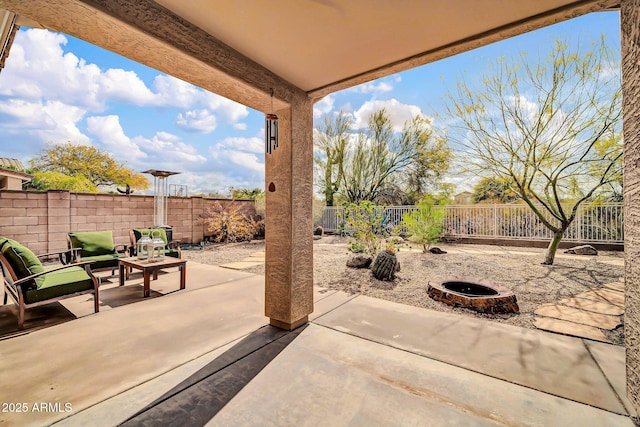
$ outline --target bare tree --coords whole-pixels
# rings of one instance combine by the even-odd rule
[[[618,55],[607,48],[604,37],[586,53],[570,52],[566,43],[557,40],[547,60],[534,63],[524,54],[511,61],[502,60],[496,66],[493,74],[484,76],[484,90],[475,91],[464,83],[459,83],[456,92],[448,95],[448,112],[452,119],[449,135],[459,146],[470,170],[501,178],[513,183],[513,189],[533,211],[544,225],[553,232],[553,237],[548,247],[543,264],[553,264],[556,251],[565,231],[573,221],[580,204],[593,198],[616,181],[622,174],[621,111],[621,90]]]

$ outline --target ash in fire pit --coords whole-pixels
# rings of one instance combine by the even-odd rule
[[[486,313],[502,314],[507,313],[517,313],[519,309],[516,296],[511,290],[491,282],[484,280],[473,280],[457,278],[447,278],[430,280],[427,287],[427,293],[433,299],[455,307],[462,307],[471,309],[479,312]]]

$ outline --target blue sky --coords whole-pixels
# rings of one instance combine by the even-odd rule
[[[93,145],[110,153],[117,159],[138,172],[149,169],[177,171],[181,174],[170,178],[170,184],[187,185],[189,194],[216,192],[226,193],[228,187],[264,187],[263,114],[67,35],[41,30],[23,28],[18,32],[4,70],[0,74],[0,157],[18,158],[25,164],[45,147],[48,142]],[[369,113],[383,107],[389,112],[396,127],[401,129],[403,122],[418,113],[434,118],[434,125],[438,127],[438,115],[442,113],[443,94],[462,77],[472,87],[500,56],[512,57],[525,50],[530,57],[544,56],[557,37],[585,47],[604,33],[611,48],[620,49],[619,13],[602,12],[588,15],[414,69],[329,95],[315,105],[314,114],[316,118],[342,110],[352,114],[357,126],[365,126]],[[461,184],[458,191],[470,189]],[[459,182],[452,175],[451,182]]]

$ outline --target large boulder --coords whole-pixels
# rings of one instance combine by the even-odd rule
[[[371,264],[374,258],[370,255],[362,253],[352,253],[349,257],[346,264],[348,267],[355,268],[368,268]]]
[[[574,254],[581,255],[598,255],[598,252],[593,246],[589,245],[579,245],[581,246],[577,246],[567,249],[569,250],[564,251],[564,253]]]

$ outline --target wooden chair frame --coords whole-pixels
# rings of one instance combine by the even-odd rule
[[[82,262],[59,266],[46,271],[28,276],[21,279],[17,279],[17,275],[4,255],[0,252],[0,265],[3,274],[4,292],[4,304],[7,305],[9,295],[19,307],[18,325],[20,330],[24,328],[24,320],[25,308],[33,307],[46,304],[74,296],[92,292],[94,293],[94,312],[99,313],[99,280],[93,274],[90,268],[91,261]],[[93,290],[90,289],[85,291],[77,292],[29,304],[25,303],[22,286],[27,286],[36,278],[49,273],[78,266],[83,267],[90,277],[94,286]],[[38,258],[49,258],[53,255],[57,255],[61,259],[66,253],[71,251],[60,252],[38,255]]]

